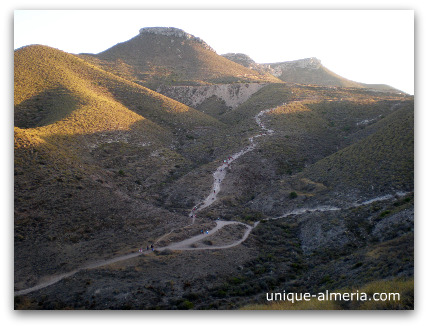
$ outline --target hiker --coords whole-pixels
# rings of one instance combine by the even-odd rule
[[[210,231],[206,230],[206,234],[209,234],[209,232]]]
[[[203,228],[202,230],[201,228],[201,233],[204,234]]]
[[[151,250],[154,251],[154,245],[152,243],[151,248]]]
[[[147,244],[147,252],[149,250],[149,246]]]

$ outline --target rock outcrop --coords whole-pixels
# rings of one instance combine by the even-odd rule
[[[245,54],[239,53],[227,53],[222,56],[243,66],[250,68],[259,72],[272,74],[273,76],[278,77],[282,75],[285,72],[292,70],[301,69],[314,70],[318,69],[322,66],[320,60],[314,57],[306,58],[293,61],[280,62],[278,63],[262,64],[256,63],[252,58]]]
[[[187,40],[191,40],[199,43],[205,48],[214,52],[215,52],[207,43],[198,37],[195,37],[195,36],[184,31],[184,30],[172,27],[146,27],[140,29],[139,32],[140,35],[148,34],[152,34],[161,35],[172,37],[183,38]]]
[[[253,66],[258,65],[252,58],[245,54],[241,53],[226,53],[228,54],[223,54],[222,56],[232,61],[242,65],[246,67],[249,67]]]
[[[271,74],[277,77],[282,75],[285,72],[291,70],[300,69],[315,70],[321,68],[322,65],[320,60],[314,57],[313,57],[292,61],[270,64],[262,64],[266,67],[270,68]]]
[[[268,65],[256,63],[252,58],[245,54],[241,53],[226,53],[228,54],[223,54],[222,56],[230,60],[243,66],[254,70],[260,73],[264,74],[269,73],[267,74],[272,74],[272,70]]]
[[[249,83],[241,84],[235,83],[237,84],[222,84],[202,86],[161,86],[156,91],[162,94],[194,108],[210,97],[215,96],[224,101],[227,107],[234,108],[246,101],[256,92],[267,84],[255,83]]]

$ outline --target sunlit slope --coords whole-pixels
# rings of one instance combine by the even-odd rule
[[[98,65],[111,72],[128,79],[153,88],[160,84],[174,85],[187,84],[225,83],[242,82],[281,82],[278,79],[268,74],[262,74],[231,61],[217,54],[212,50],[193,40],[180,37],[146,33],[137,36],[125,42],[116,45],[96,55],[80,55],[81,57]]]
[[[231,53],[223,56],[246,67],[249,67],[265,74],[271,74],[280,80],[285,82],[312,85],[318,85],[340,87],[363,88],[389,92],[402,92],[385,84],[366,84],[349,80],[333,72],[322,65],[320,60],[314,57],[310,58],[301,59],[293,61],[281,62],[266,64],[259,64],[246,55],[244,54],[237,54]]]
[[[102,70],[73,55],[51,48],[43,46],[29,46],[15,51],[15,125],[22,127],[48,126],[51,131],[55,128],[62,133],[88,133],[106,130],[126,129],[145,118],[169,127],[179,126],[185,128],[197,125],[215,125],[220,124],[211,117],[173,100]]]
[[[155,193],[168,181],[186,173],[192,163],[170,147],[172,143],[197,128],[206,133],[223,125],[218,121],[196,110],[98,68],[73,55],[46,46],[29,46],[15,51],[15,127],[14,172],[15,250],[15,280],[24,287],[33,285],[40,276],[68,270],[90,258],[110,256],[117,250],[135,248],[142,240],[165,233],[180,217],[163,209],[157,202]],[[125,235],[129,230],[125,226],[141,232],[130,237]]]
[[[381,84],[366,84],[350,80],[335,73],[322,65],[320,60],[316,58],[308,58],[289,62],[266,64],[264,65],[274,71],[274,75],[284,82],[298,83],[300,84],[329,86],[353,88],[364,88],[389,92],[400,92],[400,91],[390,86]]]
[[[279,77],[282,81],[304,84],[310,84],[331,86],[350,87],[359,88],[363,87],[360,83],[349,80],[340,76],[321,65],[321,66],[315,69],[302,68],[298,67],[293,67],[288,69],[284,69]],[[270,66],[275,67],[275,64]]]
[[[361,88],[348,88],[340,87],[332,88],[328,86],[308,85],[303,85],[291,83],[273,83],[267,85],[252,95],[250,99],[243,103],[233,110],[221,116],[221,121],[229,123],[240,124],[244,121],[254,121],[252,118],[260,111],[266,109],[273,108],[298,101],[311,101],[312,103],[323,102],[338,102],[342,101],[359,102],[361,101],[366,102],[385,100],[389,99],[394,100],[405,99],[406,95],[399,95],[395,93],[377,92]]]

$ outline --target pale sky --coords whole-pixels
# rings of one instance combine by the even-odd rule
[[[287,61],[310,57],[318,57],[327,68],[344,77],[358,82],[387,84],[411,94],[414,92],[414,12],[410,10],[225,10],[69,10],[52,10],[26,11],[19,10],[14,12],[14,49],[31,44],[44,44],[71,53],[98,53],[120,42],[126,41],[138,34],[139,29],[143,27],[162,26],[179,28],[204,40],[219,54],[234,52],[245,53],[259,63],[267,63]]]

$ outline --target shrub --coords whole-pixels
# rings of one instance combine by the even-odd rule
[[[293,191],[294,192],[290,192],[289,197],[290,199],[294,199],[298,197],[297,193]]]

